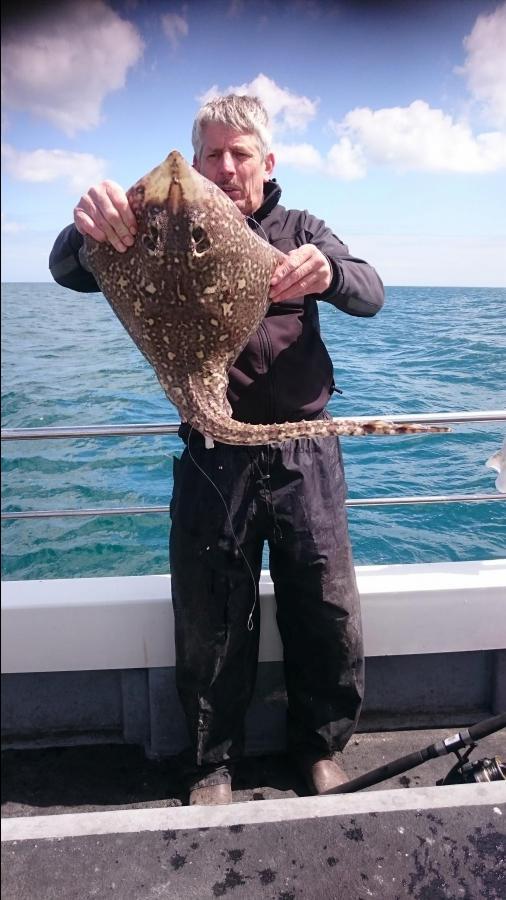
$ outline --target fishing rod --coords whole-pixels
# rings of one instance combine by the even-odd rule
[[[324,795],[350,793],[372,786],[414,768],[431,759],[454,753],[457,757],[457,761],[446,777],[436,783],[440,785],[501,780],[506,780],[506,765],[497,757],[470,762],[469,755],[477,746],[477,741],[506,727],[506,713],[502,713],[472,726],[435,743],[385,764],[334,788],[326,791]],[[463,748],[467,748],[464,754],[459,753]]]

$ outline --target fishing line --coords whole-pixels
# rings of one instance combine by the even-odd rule
[[[237,548],[245,563],[250,574],[254,589],[254,601],[247,620],[247,627],[248,631],[252,631],[254,627],[253,622],[253,615],[258,599],[258,587],[250,564],[241,546],[236,534],[226,500],[219,488],[211,478],[197,462],[194,457],[191,451],[190,445],[191,435],[195,427],[191,424],[187,446],[189,455],[193,463],[200,472],[211,484],[218,494],[224,506],[230,526],[231,532]]]
[[[261,231],[264,238],[267,243],[269,243],[269,240],[267,235],[265,231],[261,225],[254,217],[250,216],[245,216],[246,220],[253,222],[257,227],[259,231]]]

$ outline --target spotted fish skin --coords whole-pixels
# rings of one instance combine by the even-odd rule
[[[305,421],[257,426],[233,420],[227,399],[228,371],[264,317],[269,305],[268,294],[272,275],[283,255],[253,232],[233,202],[220,189],[190,166],[176,149],[166,159],[129,189],[127,196],[137,220],[137,234],[133,245],[121,254],[110,245],[85,235],[84,246],[87,265],[113,310],[153,368],[163,389],[182,417],[203,434],[226,444],[273,444],[293,437],[331,435],[398,434],[448,430],[444,428],[409,423],[367,422],[351,419]]]

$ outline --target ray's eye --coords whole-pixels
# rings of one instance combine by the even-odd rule
[[[154,241],[153,238],[150,234],[144,234],[141,239],[143,245],[150,253],[154,253],[156,250],[156,237]]]
[[[151,254],[155,253],[157,250],[157,246],[159,242],[160,238],[159,230],[156,225],[150,224],[148,228],[146,233],[142,237],[142,243],[146,250]]]
[[[195,243],[195,251],[197,255],[202,255],[211,247],[211,243],[205,230],[200,226],[195,226],[192,230],[192,237]]]

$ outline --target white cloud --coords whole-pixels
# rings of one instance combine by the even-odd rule
[[[4,144],[2,148],[2,158],[4,162],[6,172],[13,178],[17,180],[35,183],[46,183],[62,180],[66,182],[69,190],[76,195],[88,189],[90,185],[104,180],[105,161],[90,154],[64,151],[56,149],[51,150],[41,149],[29,152],[16,150],[12,145]]]
[[[2,44],[2,74],[5,105],[27,111],[50,122],[69,136],[95,127],[101,122],[101,107],[106,94],[124,87],[128,68],[135,64],[142,54],[144,46],[137,29],[129,22],[123,19],[101,0],[76,0],[76,2],[58,5],[54,10],[42,4],[22,28],[5,29]]]
[[[407,107],[394,107],[375,110],[365,107],[351,110],[339,124],[333,123],[336,132],[347,137],[359,147],[364,157],[374,164],[389,165],[402,170],[408,170],[473,173],[494,172],[506,165],[506,136],[494,131],[474,136],[467,122],[457,122],[441,110],[430,107],[424,100],[416,100]]]
[[[491,14],[483,14],[478,17],[471,32],[464,40],[467,56],[464,66],[456,71],[467,76],[468,87],[474,99],[482,103],[490,121],[499,126],[506,123],[506,4],[502,4]]]
[[[187,36],[189,32],[189,28],[187,20],[184,17],[177,14],[168,13],[161,16],[162,27],[172,46],[174,51],[177,47],[181,38]]]
[[[324,158],[312,144],[279,144],[274,147],[279,163],[316,171],[347,181],[365,177],[369,165],[387,166],[399,171],[421,171],[467,173],[472,174],[496,172],[506,167],[506,135],[499,132],[492,132],[474,135],[468,123],[454,121],[452,117],[439,109],[432,108],[424,100],[416,100],[407,107],[395,107],[373,110],[367,107],[357,108],[348,113],[340,123],[330,122],[340,140],[332,146]]]
[[[326,169],[328,174],[346,181],[359,179],[365,176],[367,171],[366,162],[362,147],[357,144],[353,144],[349,137],[345,136],[336,144],[332,146],[327,155]]]
[[[232,93],[258,97],[263,103],[269,115],[272,130],[278,132],[290,130],[303,131],[316,115],[319,101],[310,99],[302,95],[298,95],[282,87],[261,72],[253,81],[229,87],[222,92],[215,84],[199,99],[203,103],[219,95]]]
[[[331,146],[325,156],[312,144],[277,142],[273,148],[279,163],[318,172],[347,181],[364,178],[370,165],[388,166],[398,170],[468,173],[488,173],[498,171],[506,166],[506,135],[493,131],[475,135],[467,121],[458,121],[442,110],[431,107],[425,100],[418,99],[405,107],[391,107],[375,110],[365,106],[349,111],[341,121],[329,123],[340,139]],[[268,110],[274,131],[304,130],[317,113],[318,101],[297,95],[279,86],[271,79],[261,73],[252,82],[231,86],[221,93],[215,84],[200,100],[204,102],[222,93],[236,93],[259,96]]]
[[[277,163],[292,166],[299,169],[315,171],[348,181],[364,177],[366,170],[361,148],[353,145],[347,137],[343,137],[338,144],[333,145],[325,157],[312,145],[307,143],[296,144],[275,143],[273,149]]]
[[[284,164],[291,165],[297,168],[308,169],[319,169],[323,168],[323,160],[320,153],[315,147],[308,143],[298,144],[291,144],[277,143],[273,145],[273,149],[277,162]]]
[[[17,234],[27,229],[25,225],[12,220],[7,219],[4,213],[2,211],[1,216],[1,229],[2,233],[12,235]]]

